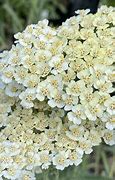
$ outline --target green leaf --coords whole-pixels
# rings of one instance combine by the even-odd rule
[[[13,21],[13,22],[18,29],[21,29],[22,27],[22,25],[20,19],[16,13],[11,6],[7,3],[3,5],[3,7],[6,12],[10,17]]]

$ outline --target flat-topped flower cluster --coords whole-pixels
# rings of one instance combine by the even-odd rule
[[[53,112],[51,107],[45,102],[39,102],[37,101],[34,109],[25,109],[14,99],[8,97],[4,94],[2,89],[0,92],[0,122],[1,126],[0,137],[0,176],[10,179],[29,180],[35,180],[35,173],[39,173],[40,169],[46,169],[52,164],[58,169],[62,170],[70,165],[78,165],[82,162],[82,158],[84,154],[89,154],[93,151],[92,147],[98,145],[104,140],[106,144],[112,145],[115,144],[115,135],[113,131],[105,128],[106,123],[101,121],[101,119],[97,119],[96,121],[91,121],[87,119],[83,121],[80,125],[74,124],[73,122],[69,121],[63,109],[54,108]]]
[[[42,169],[46,169],[52,164],[58,169],[62,170],[70,165],[79,165],[82,161],[83,154],[91,154],[93,146],[99,145],[104,140],[106,144],[115,145],[115,98],[112,94],[114,90],[113,85],[115,78],[114,66],[115,58],[115,9],[111,7],[102,6],[95,15],[89,14],[89,10],[81,10],[76,12],[77,16],[72,17],[62,24],[63,25],[56,29],[50,27],[47,20],[40,21],[35,25],[30,25],[21,33],[15,34],[16,41],[10,51],[4,51],[0,56],[0,118],[0,170],[0,178],[4,177],[10,179],[30,180],[35,180],[35,174]]]

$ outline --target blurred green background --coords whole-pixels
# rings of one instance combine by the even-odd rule
[[[8,48],[9,46],[12,42],[12,35],[19,31],[23,30],[28,24],[35,23],[40,20],[46,18],[51,18],[55,19],[59,18],[58,15],[58,13],[56,13],[56,8],[58,8],[62,11],[65,11],[64,7],[61,2],[62,1],[56,0],[0,0],[0,49]]]
[[[69,5],[68,2],[70,0],[0,0],[0,52],[4,49],[8,49],[10,48],[12,43],[13,43],[13,36],[16,32],[21,31],[29,24],[34,23],[45,18],[49,19],[51,24],[54,26],[58,26],[63,20],[63,16],[66,17],[64,18],[69,17],[68,10]],[[87,156],[84,157],[83,162],[80,166],[76,167],[70,167],[61,172],[55,170],[51,168],[49,170],[45,170],[42,174],[38,175],[38,180],[108,180],[112,179],[111,180],[115,179],[115,147],[110,147],[106,145],[102,145],[100,146],[95,148],[93,153],[91,155]],[[115,0],[100,0],[99,5],[99,6],[103,4],[109,6],[115,6]],[[85,0],[81,0],[85,2],[87,1]]]

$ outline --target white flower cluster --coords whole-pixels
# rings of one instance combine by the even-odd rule
[[[89,14],[89,10],[81,10],[76,12],[77,16],[72,17],[62,24],[59,28],[55,29],[48,26],[48,21],[44,20],[35,25],[30,25],[21,33],[15,35],[17,45],[13,45],[11,51],[4,51],[0,56],[0,106],[0,168],[0,178],[4,177],[9,179],[30,180],[35,180],[35,173],[42,169],[46,169],[52,164],[58,169],[62,170],[70,165],[79,165],[82,161],[83,154],[91,154],[93,146],[99,145],[104,140],[106,144],[115,145],[115,98],[112,94],[114,90],[113,85],[115,78],[114,64],[115,54],[115,9],[111,7],[102,6],[95,15]]]
[[[31,180],[35,180],[35,173],[39,172],[41,167],[41,169],[46,169],[52,164],[58,169],[62,170],[70,165],[79,165],[82,161],[83,154],[90,154],[93,150],[93,146],[97,146],[101,143],[103,139],[107,144],[111,145],[115,144],[115,136],[114,132],[106,129],[105,126],[105,122],[103,122],[99,119],[95,121],[84,120],[81,125],[73,124],[73,122],[69,121],[64,111],[57,108],[52,109],[46,102],[42,102],[36,101],[35,109],[24,109],[20,104],[13,99],[9,98],[1,91],[0,94],[0,105],[1,109],[0,114],[0,122],[1,126],[0,137],[0,177],[4,177],[8,179]]]

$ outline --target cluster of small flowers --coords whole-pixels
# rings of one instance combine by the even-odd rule
[[[103,122],[99,119],[94,122],[86,120],[80,125],[75,125],[73,122],[69,121],[63,109],[61,110],[57,108],[52,109],[45,101],[40,103],[37,101],[34,109],[25,109],[17,102],[7,97],[1,90],[0,95],[0,123],[1,127],[0,136],[0,176],[8,179],[31,180],[35,180],[35,174],[39,172],[43,169],[46,169],[52,164],[58,169],[62,170],[70,165],[79,165],[82,161],[83,154],[89,154],[93,151],[92,147],[98,145],[104,140],[107,144],[112,145],[115,143],[115,135],[112,131],[105,129],[105,122]]]
[[[34,103],[37,98],[40,101],[47,100],[49,105],[53,108],[55,107],[62,108],[67,112],[68,118],[76,124],[80,124],[82,120],[87,118],[92,121],[94,121],[98,118],[102,118],[102,121],[106,121],[106,127],[112,130],[115,126],[115,122],[113,112],[115,107],[114,98],[109,96],[113,91],[113,82],[115,79],[115,74],[113,66],[115,55],[115,17],[115,13],[114,8],[101,7],[95,15],[91,14],[86,14],[90,11],[86,10],[77,11],[78,16],[72,17],[65,22],[56,30],[48,26],[48,21],[46,20],[40,22],[36,25],[31,25],[26,28],[24,32],[14,35],[17,39],[15,47],[14,44],[10,51],[5,51],[1,54],[2,58],[0,63],[2,87],[7,95],[11,97],[19,97],[21,100],[21,105],[26,108],[34,107]]]
[[[115,52],[115,9],[111,7],[102,6],[95,15],[89,14],[89,10],[81,10],[76,12],[77,16],[72,17],[62,24],[59,28],[55,29],[48,26],[48,21],[44,20],[35,25],[30,25],[21,33],[15,35],[17,45],[13,45],[11,51],[5,51],[1,54],[0,67],[0,129],[1,140],[0,141],[0,178],[4,177],[10,179],[30,179],[35,180],[35,174],[42,169],[46,169],[52,164],[58,169],[62,170],[67,166],[75,164],[76,166],[82,162],[83,153],[90,154],[92,151],[92,147],[100,144],[104,140],[106,144],[115,145],[115,99],[112,95],[114,90],[113,85],[115,78],[114,66]]]

